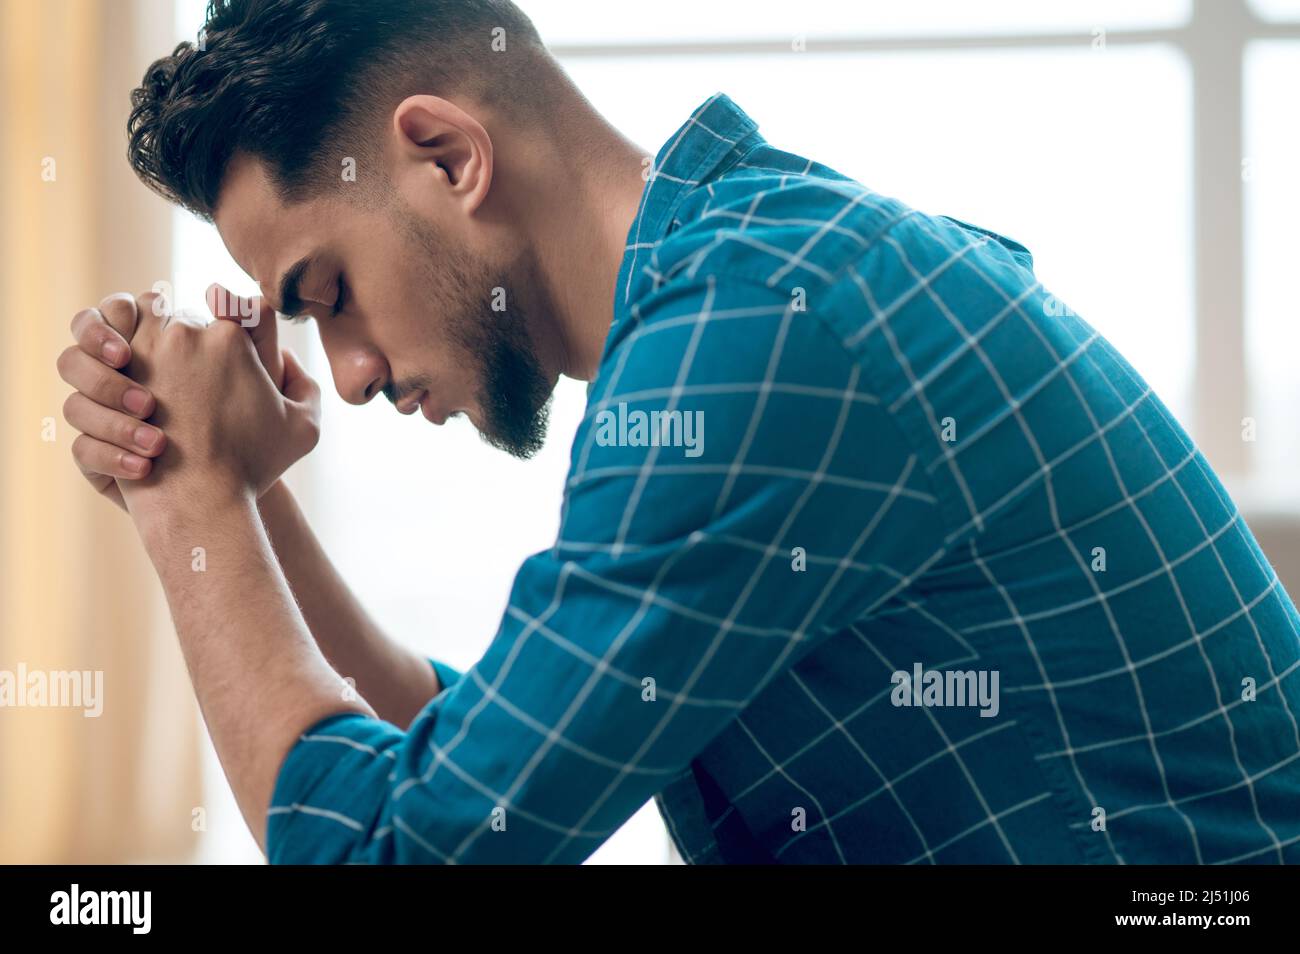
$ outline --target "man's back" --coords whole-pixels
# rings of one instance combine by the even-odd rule
[[[1177,862],[1270,861],[1300,859],[1300,694],[1296,610],[1206,460],[1138,374],[1098,334],[1037,282],[1024,247],[961,222],[927,216],[769,146],[748,144],[680,198],[672,229],[631,282],[663,289],[682,273],[758,279],[807,307],[793,321],[822,322],[861,371],[854,388],[891,419],[853,416],[837,439],[881,455],[888,440],[916,455],[910,486],[932,493],[940,519],[914,528],[912,556],[882,575],[894,584],[777,678],[666,792],[662,804],[693,860],[866,861]],[[946,685],[971,689],[966,700],[925,693],[929,670],[971,673]],[[851,509],[847,494],[842,520],[865,527],[875,513]],[[706,108],[700,122],[728,122],[722,103]],[[848,575],[880,575],[880,567],[850,565]],[[997,693],[995,704],[977,698],[974,682]]]

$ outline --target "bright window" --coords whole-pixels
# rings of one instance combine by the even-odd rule
[[[965,0],[856,0],[850,3],[833,0],[793,3],[783,0],[656,0],[652,4],[603,0],[524,0],[521,4],[547,42],[562,49],[571,46],[595,47],[613,44],[702,43],[766,39],[864,37],[888,38],[911,35],[967,36],[1040,33],[1061,30],[1124,29],[1176,26],[1187,20],[1191,0],[1072,0],[997,0],[975,3]]]
[[[926,212],[947,214],[1007,234],[1030,247],[1042,283],[1114,342],[1180,417],[1186,413],[1192,358],[1190,255],[1190,84],[1184,57],[1166,45],[1094,49],[1085,37],[1073,48],[1049,51],[857,54],[746,54],[726,56],[672,56],[631,64],[624,57],[574,58],[567,68],[598,108],[633,139],[652,153],[708,95],[722,88],[759,123],[762,134],[775,145],[813,158]]]
[[[1296,425],[1296,413],[1300,405],[1300,377],[1295,374],[1300,347],[1300,301],[1297,297],[1295,277],[1300,248],[1296,222],[1300,219],[1300,126],[1297,120],[1296,92],[1300,90],[1300,42],[1267,42],[1253,45],[1247,53],[1245,75],[1246,88],[1245,155],[1243,170],[1246,211],[1247,362],[1251,372],[1247,414],[1255,419],[1254,467],[1264,500],[1294,507],[1300,503],[1300,489],[1294,476],[1300,457],[1300,429]]]

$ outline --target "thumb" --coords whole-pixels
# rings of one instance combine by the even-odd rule
[[[282,393],[289,402],[296,405],[305,421],[319,429],[321,405],[321,393],[319,384],[306,373],[297,357],[291,350],[285,349],[282,353],[284,372],[284,382]]]
[[[249,297],[238,296],[215,282],[207,288],[206,297],[208,306],[216,319],[238,321],[249,333],[262,364],[277,389],[284,393],[285,383],[285,367],[278,344],[278,333],[273,313],[266,306],[261,296]]]

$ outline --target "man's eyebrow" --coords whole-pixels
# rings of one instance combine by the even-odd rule
[[[306,256],[299,260],[286,271],[280,280],[278,294],[279,304],[278,313],[290,317],[295,316],[302,312],[303,308],[299,287],[302,279],[313,262],[313,256]]]

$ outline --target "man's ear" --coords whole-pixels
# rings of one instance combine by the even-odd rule
[[[433,174],[438,185],[449,190],[452,198],[461,203],[466,213],[472,214],[485,199],[491,185],[493,169],[493,144],[486,130],[476,119],[450,101],[430,95],[413,95],[402,101],[393,114],[393,131],[397,139],[399,163],[413,162],[423,166]]]

